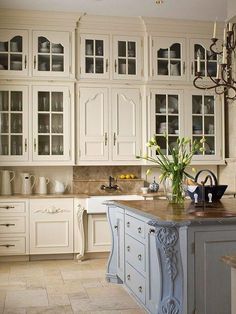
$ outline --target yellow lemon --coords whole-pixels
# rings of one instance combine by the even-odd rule
[[[135,177],[135,175],[134,174],[130,174],[131,179],[134,179]]]
[[[130,179],[130,175],[128,173],[125,177],[126,179]]]
[[[125,179],[127,177],[124,175],[120,175],[120,179]]]

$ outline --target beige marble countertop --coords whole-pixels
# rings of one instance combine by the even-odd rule
[[[218,220],[223,220],[227,221],[232,220],[236,221],[236,199],[223,199],[219,202],[215,203],[212,208],[206,208],[206,211],[213,211],[216,215],[212,215],[209,217],[197,217],[191,214],[192,211],[201,211],[201,208],[195,208],[190,200],[185,200],[184,204],[180,206],[175,204],[171,204],[165,200],[145,200],[115,201],[115,204],[125,209],[140,213],[147,217],[167,222],[172,222],[176,223],[197,221]],[[225,218],[221,217],[217,217],[217,212],[220,211],[224,211],[235,212],[235,217],[230,217]]]
[[[221,259],[228,265],[234,268],[236,268],[236,252],[235,255],[225,256],[224,255]]]
[[[0,196],[0,200],[3,199],[27,199],[44,198],[86,198],[90,197],[86,194],[78,194],[66,193],[64,194],[48,194],[42,195],[38,194],[26,195],[20,194],[6,195],[2,195]]]

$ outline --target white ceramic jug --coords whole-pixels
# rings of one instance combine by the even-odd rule
[[[21,193],[25,195],[29,195],[32,194],[32,190],[35,184],[36,180],[35,176],[33,175],[28,174],[30,173],[22,173],[20,174],[21,176],[22,182],[21,189]],[[31,185],[31,178],[33,178],[33,182]]]
[[[179,76],[180,72],[179,74],[179,63],[172,64],[171,62],[170,67],[170,74],[175,76]]]
[[[4,195],[10,195],[12,194],[12,190],[11,183],[14,179],[15,177],[15,172],[13,171],[5,170],[1,170],[2,177],[1,180],[1,194]]]
[[[42,194],[47,194],[47,186],[50,181],[48,178],[44,177],[39,177],[38,180],[38,194],[44,195]]]
[[[54,192],[57,194],[63,194],[65,191],[67,187],[67,185],[64,185],[64,183],[57,180],[54,180]]]

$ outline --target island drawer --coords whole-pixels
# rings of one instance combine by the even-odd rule
[[[145,278],[128,263],[126,261],[126,276],[125,280],[126,284],[130,289],[137,297],[144,305],[146,301],[145,294],[146,296],[145,289]]]
[[[18,255],[25,254],[26,252],[26,241],[25,237],[16,237],[14,238],[0,238],[0,256],[3,255]]]
[[[26,203],[24,202],[0,202],[0,214],[4,214],[4,215],[8,214],[17,213],[25,213],[26,211]]]
[[[137,270],[142,273],[145,273],[146,268],[145,261],[145,248],[144,244],[133,238],[127,234],[125,236],[125,246],[126,254],[125,252],[126,260],[131,265]]]
[[[145,222],[138,219],[127,214],[126,213],[125,220],[125,231],[128,235],[129,234],[135,238],[139,239],[142,241],[145,237],[145,226],[146,226]]]
[[[0,234],[18,233],[22,233],[26,232],[26,220],[25,222],[26,217],[20,216],[22,217],[14,217],[10,216],[12,217],[1,217],[0,220]]]

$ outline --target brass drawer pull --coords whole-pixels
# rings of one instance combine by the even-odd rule
[[[130,246],[127,246],[127,251],[130,252]]]
[[[15,247],[15,245],[10,244],[6,244],[4,245],[0,245],[0,247],[4,247],[8,248],[11,247]]]
[[[131,276],[129,275],[127,275],[127,280],[130,280],[131,278]]]
[[[155,233],[155,229],[149,229],[149,234]]]
[[[140,226],[138,229],[138,233],[142,233],[142,228]]]
[[[0,226],[4,226],[8,227],[11,226],[15,226],[15,224],[7,223],[5,224],[0,224]]]
[[[138,256],[138,260],[141,261],[142,259],[142,255],[140,253]]]
[[[0,208],[5,209],[16,208],[14,206],[10,206],[6,205],[8,206],[0,206]]]

